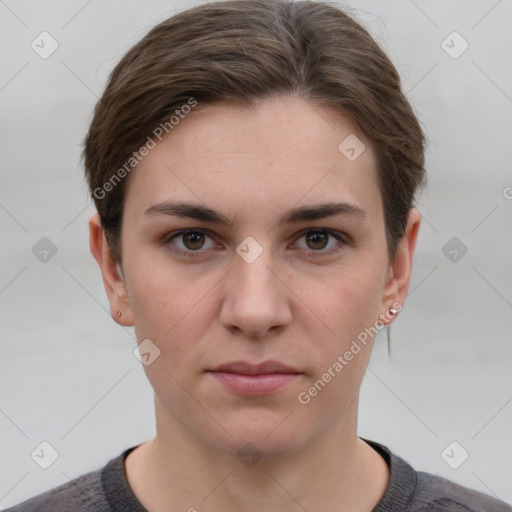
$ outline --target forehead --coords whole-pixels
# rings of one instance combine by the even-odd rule
[[[190,200],[202,202],[228,215],[236,213],[239,218],[246,211],[253,219],[256,212],[263,214],[273,206],[287,208],[295,204],[344,201],[355,204],[377,216],[381,210],[381,201],[377,183],[374,155],[370,144],[348,119],[327,109],[297,98],[266,99],[254,109],[249,110],[223,103],[206,105],[184,118],[132,171],[125,201],[126,214],[137,216],[156,203],[172,200]]]

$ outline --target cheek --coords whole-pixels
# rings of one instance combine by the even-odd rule
[[[130,280],[127,284],[129,299],[136,326],[145,330],[150,329],[153,336],[159,336],[161,328],[166,324],[168,329],[172,327],[184,306],[184,302],[178,299],[183,293],[179,276],[173,276],[172,269],[161,264],[153,257],[149,256],[145,259],[143,251],[137,252],[131,252],[131,258],[124,263]],[[149,332],[144,334],[149,336]]]
[[[315,372],[309,384],[312,393],[319,393],[315,399],[317,407],[330,409],[333,403],[346,404],[357,394],[370,357],[376,332],[375,323],[378,319],[381,294],[382,290],[377,286],[378,280],[377,272],[365,268],[364,271],[351,271],[350,275],[340,276],[330,284],[330,289],[317,304],[322,305],[326,322],[335,334],[325,338],[312,350],[312,358],[315,362]],[[334,416],[338,417],[344,413],[340,408]]]
[[[180,355],[186,356],[186,351],[194,351],[194,340],[200,340],[208,326],[214,320],[215,314],[205,293],[214,287],[220,278],[212,275],[194,276],[166,264],[160,266],[154,259],[151,265],[143,264],[133,260],[127,268],[127,273],[130,277],[128,292],[138,341],[149,338],[158,345],[163,355],[168,351],[172,351],[174,360]]]
[[[180,383],[186,383],[190,377],[190,369],[194,367],[195,360],[197,356],[197,340],[201,338],[193,332],[196,327],[197,306],[193,307],[197,300],[182,291],[180,283],[175,279],[165,280],[161,274],[146,272],[142,280],[136,281],[132,280],[131,295],[132,312],[134,320],[136,337],[139,343],[148,339],[158,347],[158,356],[150,365],[144,365],[143,369],[156,394],[166,401],[179,402],[183,399]]]
[[[154,272],[148,272],[143,275],[138,276],[134,279],[132,273],[132,280],[129,295],[132,312],[136,328],[140,335],[149,338],[160,338],[165,331],[172,328],[180,316],[179,302],[176,302],[176,308],[170,308],[170,297],[176,296],[177,290],[170,285],[161,275],[159,279],[155,279],[156,276]]]
[[[379,308],[383,289],[381,285],[381,273],[377,264],[373,265],[360,265],[352,267],[347,273],[338,275],[331,287],[329,304],[325,304],[330,316],[337,325],[340,332],[344,334],[344,338],[348,334],[355,336],[364,328],[374,324],[380,312]]]

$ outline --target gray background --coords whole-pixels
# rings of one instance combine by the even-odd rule
[[[152,392],[132,351],[136,343],[131,330],[120,327],[110,318],[99,270],[89,252],[87,220],[94,211],[88,198],[78,158],[93,107],[115,62],[156,22],[198,2],[154,1],[24,1],[0,0],[0,130],[1,150],[0,225],[0,327],[1,331],[0,414],[0,506],[4,508],[100,466],[126,448],[154,435]],[[430,471],[512,503],[512,350],[511,346],[512,308],[511,235],[512,205],[512,69],[509,58],[512,48],[512,2],[491,0],[381,1],[347,2],[394,60],[403,78],[403,84],[429,138],[427,165],[430,184],[417,203],[423,218],[408,300],[392,330],[393,356],[388,361],[384,335],[380,335],[362,390],[359,435],[384,443],[418,469]],[[44,440],[60,453],[54,464],[44,471],[32,460],[31,452]],[[41,31],[48,31],[60,46],[48,59],[42,59],[30,46]],[[454,60],[440,45],[455,30],[470,44],[468,50]],[[440,454],[454,440],[470,454],[458,469],[452,469]],[[31,250],[42,237],[50,238],[58,252],[44,263]],[[458,237],[457,261],[451,261],[442,251],[451,237]],[[461,40],[447,39],[453,51],[461,50]],[[457,447],[450,460],[457,462],[461,452]],[[461,244],[468,248],[461,258]]]

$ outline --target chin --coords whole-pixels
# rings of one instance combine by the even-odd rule
[[[273,439],[266,438],[265,435],[257,435],[253,436],[243,433],[240,435],[234,435],[233,438],[225,439],[215,446],[220,451],[237,458],[243,463],[248,455],[255,463],[260,460],[272,460],[282,458],[300,450],[303,447],[301,443],[290,439],[289,435],[277,436]]]
[[[216,446],[216,448],[225,453],[242,458],[246,455],[269,460],[286,456],[299,450],[310,441],[313,431],[313,426],[308,427],[304,422],[299,426],[293,419],[293,413],[287,418],[288,411],[271,411],[265,409],[240,412],[223,423],[230,435],[226,434],[221,437],[210,438],[210,443]]]

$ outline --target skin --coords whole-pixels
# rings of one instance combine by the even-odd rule
[[[305,406],[296,397],[320,379],[360,333],[380,319],[384,325],[394,320],[386,312],[394,305],[404,303],[409,285],[421,215],[411,208],[407,228],[393,263],[388,260],[381,195],[376,182],[375,158],[370,144],[346,118],[296,97],[263,100],[253,112],[225,104],[208,105],[188,116],[139,164],[129,177],[122,228],[122,263],[117,270],[96,213],[90,220],[90,248],[100,267],[114,320],[126,326],[134,325],[138,342],[148,338],[160,349],[160,356],[144,369],[154,390],[157,434],[130,453],[125,462],[128,481],[139,501],[150,511],[178,510],[247,511],[349,510],[353,512],[371,511],[384,494],[390,476],[383,457],[357,437],[357,411],[360,385],[369,360],[372,340]],[[256,363],[272,358],[297,368],[302,374],[286,387],[270,395],[255,397],[237,396],[206,371],[222,363],[240,360]],[[366,218],[336,216],[279,226],[277,221],[290,208],[342,200],[366,210]],[[199,203],[221,213],[234,223],[231,227],[195,219],[143,213],[153,205],[169,200]],[[349,134],[356,134],[366,145],[365,151],[352,163],[337,148]],[[251,235],[264,251],[250,264],[235,252],[238,245]],[[248,441],[257,447],[262,458],[250,468],[235,456]],[[302,230],[324,228],[345,234],[345,244],[321,234],[312,241]],[[206,231],[195,239],[168,236],[187,227]],[[199,253],[197,259],[178,255],[172,248]]]

